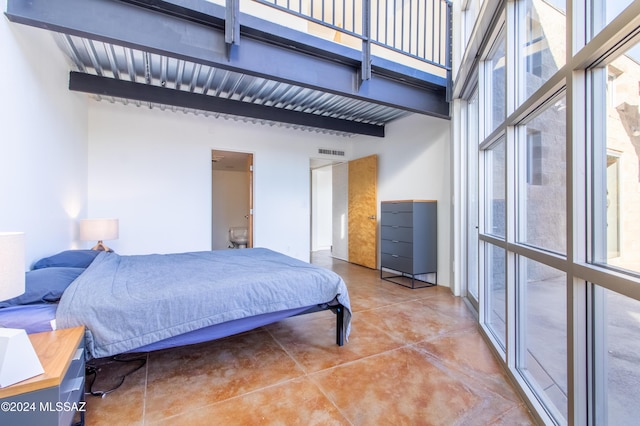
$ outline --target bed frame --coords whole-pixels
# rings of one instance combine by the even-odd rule
[[[345,341],[344,324],[344,308],[342,304],[338,304],[332,306],[322,305],[314,307],[293,316],[298,316],[322,311],[329,310],[333,311],[336,316],[336,344],[339,346],[343,346]]]

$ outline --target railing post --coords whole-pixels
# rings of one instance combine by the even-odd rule
[[[371,34],[371,0],[363,0],[362,5],[362,53],[361,76],[362,82],[371,79],[371,42],[370,38]]]
[[[227,54],[227,58],[231,59],[231,50],[234,45],[239,45],[240,41],[239,7],[239,0],[226,0],[225,15],[225,41]]]

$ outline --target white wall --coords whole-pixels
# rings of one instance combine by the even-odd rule
[[[331,248],[332,238],[332,166],[326,166],[324,167],[312,170],[312,251],[327,250]]]
[[[421,199],[438,201],[438,285],[450,286],[451,278],[450,228],[451,212],[450,135],[450,121],[415,114],[395,121],[385,127],[386,138],[355,138],[353,148],[353,159],[373,154],[378,154],[378,203],[385,200],[398,200]]]
[[[333,229],[332,238],[332,256],[339,259],[348,260],[348,173],[349,167],[347,161],[333,166],[332,175],[332,225]]]
[[[22,231],[26,233],[26,261],[28,266],[40,257],[77,246],[77,218],[84,216],[87,204],[87,116],[85,96],[68,91],[68,67],[49,33],[44,31],[9,22],[3,14],[0,19],[0,126],[2,130],[0,144],[0,231]],[[6,0],[0,0],[1,9],[6,11]]]
[[[119,217],[121,238],[108,244],[121,254],[207,250],[211,249],[211,182],[210,153],[212,149],[254,152],[254,246],[271,248],[303,260],[309,260],[311,205],[309,159],[317,156],[318,147],[346,150],[349,159],[375,154],[379,154],[378,200],[401,199],[435,199],[439,201],[438,281],[440,285],[450,286],[450,191],[449,153],[450,133],[449,121],[418,115],[409,116],[387,126],[385,138],[362,137],[345,138],[234,121],[92,101],[89,105],[89,212],[92,217]]]
[[[254,152],[254,246],[270,248],[303,260],[309,260],[310,240],[310,185],[309,158],[318,156],[318,147],[347,150],[351,140],[340,137],[228,120],[100,102],[89,102],[89,212],[92,217],[118,217],[120,221],[120,238],[108,245],[122,254],[161,253],[211,249],[211,149]]]

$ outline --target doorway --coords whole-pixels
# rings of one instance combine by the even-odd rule
[[[377,263],[377,156],[374,155],[346,162],[311,159],[312,178],[311,201],[312,208],[311,223],[311,252],[323,248],[322,241],[330,241],[331,257],[376,269]]]
[[[253,154],[249,153],[217,150],[212,150],[212,233],[211,237],[213,250],[232,248],[233,245],[229,237],[229,229],[234,228],[246,228],[248,240],[245,247],[253,247]]]
[[[332,230],[333,226],[332,209],[333,202],[332,198],[333,192],[332,187],[334,163],[331,161],[311,159],[310,163],[311,173],[311,252],[324,251],[329,251],[332,247]]]

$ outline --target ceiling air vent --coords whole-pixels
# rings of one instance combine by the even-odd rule
[[[319,148],[318,151],[319,154],[331,155],[338,156],[344,156],[345,154],[345,152],[344,151],[328,149],[323,148]]]

